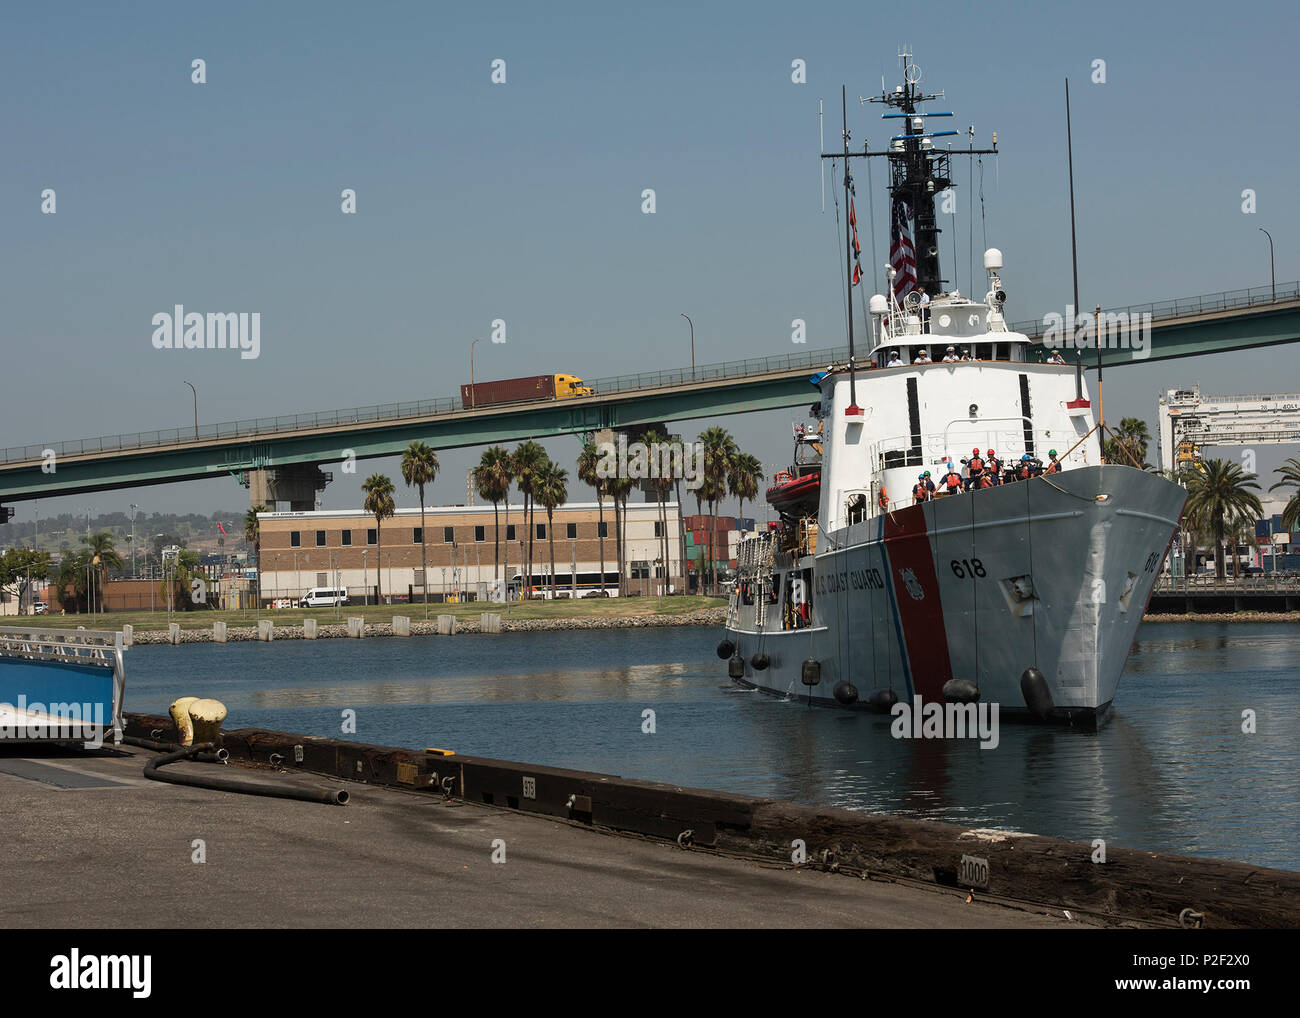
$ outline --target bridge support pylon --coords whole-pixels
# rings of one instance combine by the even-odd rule
[[[275,511],[277,502],[288,502],[290,511],[312,511],[315,507],[316,493],[323,490],[332,479],[332,473],[323,471],[315,464],[290,464],[280,467],[248,470],[245,476],[250,495],[250,506],[263,505],[270,511]]]

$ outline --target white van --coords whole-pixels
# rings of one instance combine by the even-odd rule
[[[340,588],[316,587],[311,589],[299,600],[299,607],[303,608],[342,605],[347,605],[349,601],[346,589]]]

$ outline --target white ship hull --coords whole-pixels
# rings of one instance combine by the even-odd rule
[[[1000,715],[1092,726],[1102,721],[1113,700],[1136,630],[1178,524],[1186,490],[1162,478],[1127,466],[1091,466],[899,509],[821,534],[816,554],[777,564],[777,594],[733,594],[727,631],[734,648],[731,677],[741,685],[822,704],[868,709],[871,693],[891,689],[900,701],[942,701],[944,684],[958,678],[978,686],[980,702],[999,704]],[[1051,710],[1032,711],[1020,680],[1030,667],[1040,672],[1050,693]],[[790,628],[789,586],[800,579],[808,601],[807,621]],[[804,685],[804,662],[817,661],[817,685]],[[855,702],[848,704],[834,693],[844,682],[854,686]]]

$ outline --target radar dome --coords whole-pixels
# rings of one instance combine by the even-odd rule
[[[888,303],[886,297],[880,294],[875,294],[870,298],[869,305],[869,310],[872,315],[883,315],[888,313]]]
[[[1003,259],[1002,252],[996,248],[989,248],[984,254],[984,266],[986,270],[1000,270],[1003,266]]]

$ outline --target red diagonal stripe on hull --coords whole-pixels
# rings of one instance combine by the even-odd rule
[[[902,509],[885,515],[884,538],[914,689],[926,701],[942,701],[942,686],[953,676],[938,582],[922,505]]]

